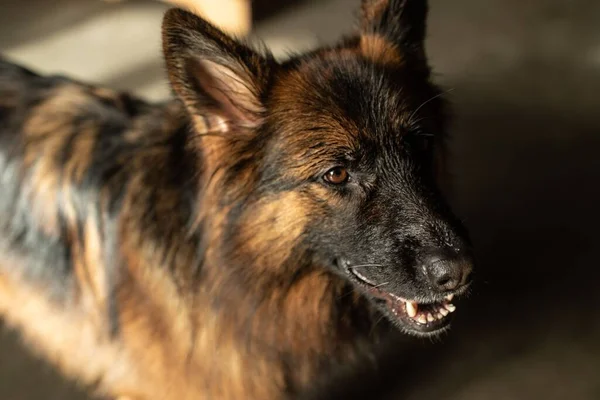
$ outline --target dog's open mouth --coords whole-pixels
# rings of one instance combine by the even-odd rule
[[[451,294],[438,301],[417,301],[405,299],[399,296],[385,290],[385,285],[378,285],[374,284],[361,274],[349,267],[347,270],[351,279],[366,291],[380,307],[390,320],[402,329],[414,334],[427,335],[431,335],[439,333],[448,328],[450,321],[451,314],[457,309],[451,302],[455,296]]]

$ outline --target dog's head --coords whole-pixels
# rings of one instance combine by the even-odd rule
[[[424,50],[426,2],[422,0],[363,0],[360,34],[341,41],[338,45],[316,50],[281,63],[232,39],[198,17],[180,10],[168,11],[163,26],[165,55],[172,86],[185,104],[196,129],[207,179],[218,177],[218,194],[207,189],[225,211],[220,236],[236,257],[259,266],[263,274],[296,276],[308,265],[317,264],[338,272],[376,303],[381,311],[402,330],[418,334],[437,333],[449,325],[447,315],[453,311],[452,296],[463,292],[468,285],[472,264],[465,232],[438,192],[440,153],[444,145],[444,112],[441,91],[432,84]]]

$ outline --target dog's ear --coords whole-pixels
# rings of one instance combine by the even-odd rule
[[[396,46],[405,54],[410,54],[417,57],[422,60],[425,58],[424,43],[426,31],[426,22],[428,11],[428,5],[427,0],[362,0],[361,15],[361,33],[363,36],[374,35],[379,35]]]
[[[172,87],[186,106],[194,121],[213,131],[226,132],[237,127],[252,128],[260,125],[264,107],[262,99],[269,82],[272,70],[277,64],[270,55],[262,55],[228,36],[210,23],[191,13],[180,9],[171,9],[165,13],[162,26],[163,48],[169,77]]]

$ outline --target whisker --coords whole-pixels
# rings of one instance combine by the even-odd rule
[[[384,320],[385,316],[385,315],[382,314],[381,317],[380,315],[375,324],[376,325],[380,323],[380,322]]]
[[[447,90],[437,94],[438,95],[433,96],[427,100],[422,103],[410,116],[407,121],[410,125],[413,118],[421,108],[425,106],[427,104],[435,99],[440,97],[454,90],[454,88],[451,88]]]
[[[384,265],[380,264],[361,264],[357,265],[352,265],[348,268],[355,268],[372,267],[381,267]]]
[[[424,116],[422,117],[417,119],[413,121],[410,121],[409,119],[410,125],[416,126],[421,122],[425,120],[430,119],[430,117],[428,116]],[[418,136],[423,135],[420,133],[416,133],[414,134]],[[434,135],[432,134],[432,136],[436,136]]]
[[[225,139],[228,138],[226,135],[219,133],[215,130],[211,130],[204,132],[195,134],[194,137],[217,137]]]
[[[358,291],[357,288],[353,287],[353,285],[351,285],[347,288],[350,290],[348,290],[344,293],[338,296],[337,295],[337,300],[339,300],[343,299],[348,296],[352,295]]]
[[[373,288],[378,288],[382,286],[384,286],[390,283],[391,282],[383,282],[385,283],[381,283],[377,285],[374,285]]]
[[[384,314],[380,315],[371,328],[370,333],[371,334],[373,334],[376,330],[379,323],[384,320],[385,316],[386,315],[382,315]]]

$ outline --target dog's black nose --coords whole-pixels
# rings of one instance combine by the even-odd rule
[[[470,277],[473,267],[473,262],[469,256],[456,254],[449,251],[435,250],[422,255],[422,265],[427,279],[433,288],[442,292],[455,290],[469,282]]]

